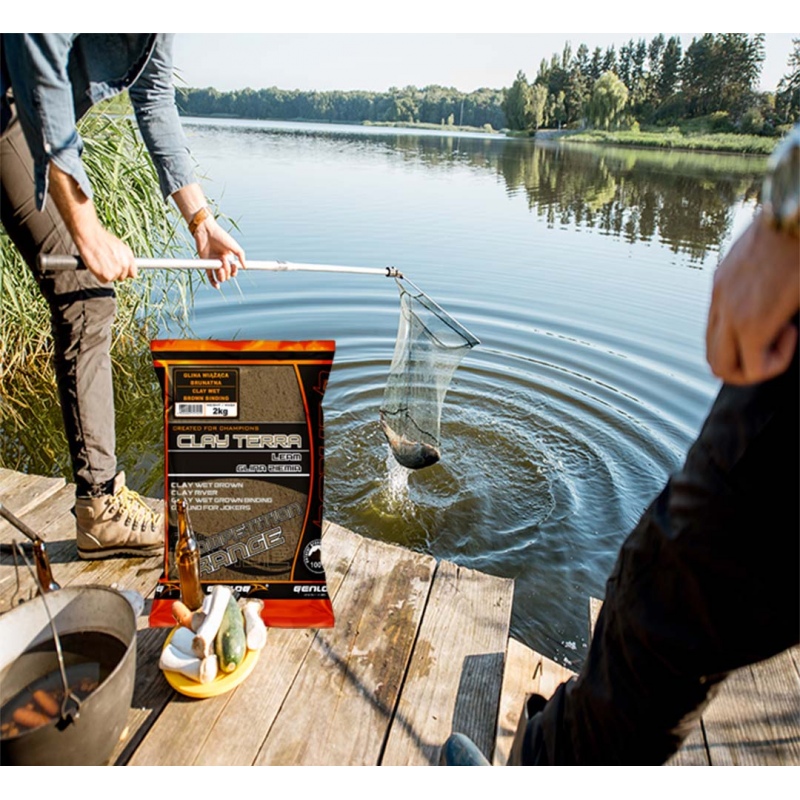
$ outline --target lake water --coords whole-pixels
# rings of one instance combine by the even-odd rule
[[[204,286],[198,293],[193,328],[198,336],[223,339],[336,339],[337,353],[326,395],[326,517],[364,535],[415,548],[516,582],[512,633],[541,652],[577,667],[586,655],[589,596],[600,597],[621,541],[689,447],[718,388],[704,361],[704,324],[714,266],[751,214],[763,159],[608,149],[489,136],[328,125],[187,119],[185,125],[194,154],[207,177],[206,191],[239,226],[239,238],[250,258],[378,267],[394,265],[480,339],[454,376],[442,413],[442,462],[412,474],[394,465],[377,419],[398,328],[398,292],[394,280],[376,276],[249,273],[220,293]]]

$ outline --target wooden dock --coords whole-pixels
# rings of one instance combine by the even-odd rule
[[[121,765],[436,765],[442,744],[453,729],[468,734],[499,765],[505,763],[525,695],[535,691],[547,696],[572,673],[509,637],[513,582],[360,536],[328,522],[323,533],[323,560],[336,617],[334,629],[272,629],[252,675],[230,694],[195,701],[173,692],[156,665],[168,629],[147,628],[147,606],[138,623],[136,684],[127,727],[111,761]],[[695,733],[671,762],[677,765],[762,764],[800,764],[800,653],[797,649],[733,675],[710,706]],[[45,539],[55,578],[61,585],[102,584],[137,590],[150,599],[163,566],[159,559],[115,559],[85,563],[77,558],[73,504],[75,487],[63,481],[0,469],[0,501]],[[0,614],[31,593],[33,581],[23,574],[18,588],[12,557],[5,551],[0,559]],[[0,544],[22,537],[0,519]]]

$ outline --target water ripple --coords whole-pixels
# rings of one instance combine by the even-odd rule
[[[448,141],[338,130],[328,135],[315,125],[293,133],[283,125],[219,123],[214,127],[193,126],[191,141],[201,163],[235,186],[225,209],[238,220],[249,257],[368,266],[395,265],[481,340],[455,374],[442,414],[442,461],[420,472],[410,472],[393,462],[377,419],[394,347],[399,311],[395,282],[376,277],[243,273],[240,288],[199,292],[193,329],[211,338],[335,339],[337,351],[326,394],[326,517],[356,531],[516,580],[512,632],[549,656],[577,663],[585,652],[588,596],[599,596],[622,539],[689,446],[711,400],[715,385],[703,362],[703,324],[712,275],[704,266],[719,255],[719,235],[693,234],[694,216],[683,204],[694,189],[709,203],[709,187],[681,173],[674,204],[651,157],[620,156],[628,190],[635,188],[643,208],[658,207],[651,236],[615,229],[615,160],[589,153],[564,160],[556,150],[477,140],[458,155]],[[726,197],[735,192],[735,183],[723,176]],[[668,224],[675,235],[657,235]],[[607,190],[612,204],[599,203]]]

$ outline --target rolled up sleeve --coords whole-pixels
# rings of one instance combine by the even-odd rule
[[[67,71],[69,55],[76,34],[3,34],[3,43],[7,67],[21,126],[33,158],[37,209],[42,210],[46,204],[49,166],[51,162],[64,172],[72,176],[86,197],[92,198],[92,189],[81,159],[83,143],[77,130],[72,90]]]
[[[173,34],[161,34],[157,36],[150,59],[141,74],[131,86],[129,92],[138,125],[157,172],[161,189],[165,199],[181,188],[196,181],[193,163],[188,144],[181,125],[175,101],[172,58]]]

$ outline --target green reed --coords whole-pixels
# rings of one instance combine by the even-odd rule
[[[615,144],[623,146],[689,150],[725,153],[723,152],[769,155],[776,146],[777,138],[729,133],[685,133],[676,127],[660,131],[613,131],[591,130],[570,134],[565,137],[568,141],[601,144]]]

